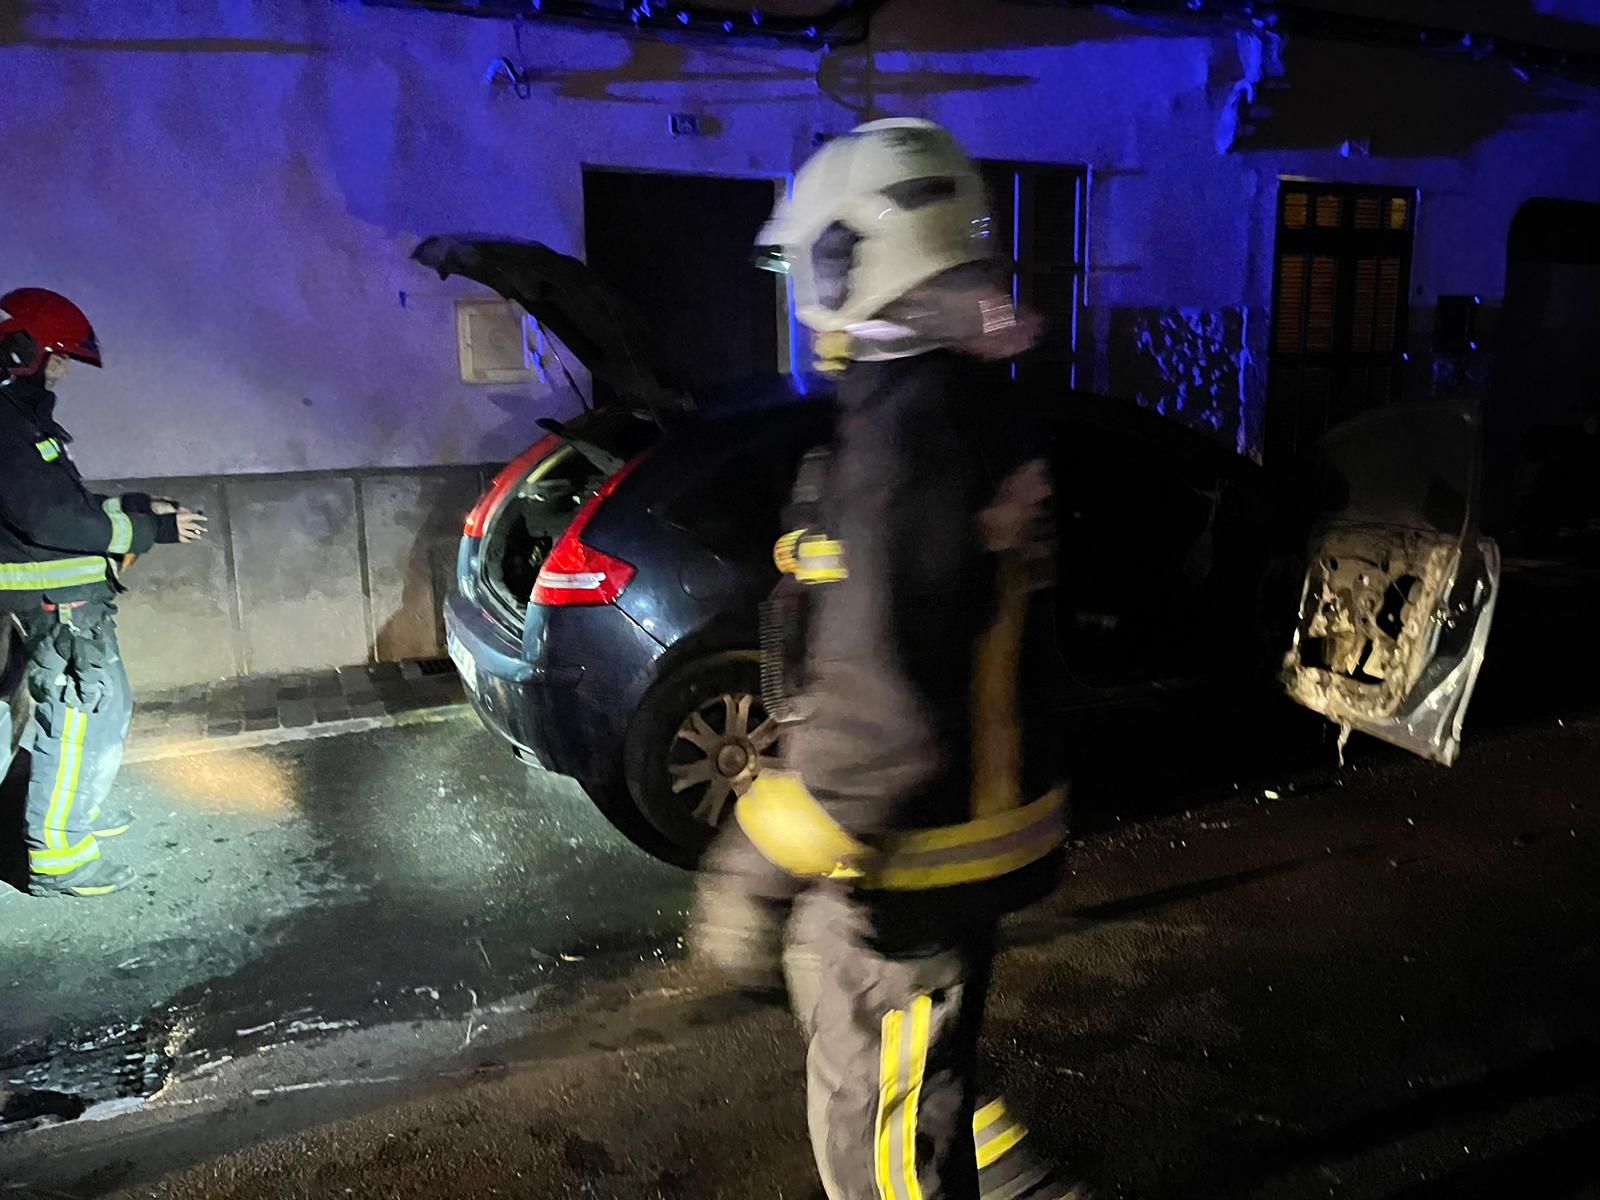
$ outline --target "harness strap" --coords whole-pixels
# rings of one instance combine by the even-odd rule
[[[992,880],[1038,862],[1066,840],[1065,788],[1059,788],[1028,804],[958,824],[883,835],[869,843],[854,837],[825,810],[794,773],[763,771],[736,807],[736,818],[748,838],[767,859],[794,877],[840,880],[873,890],[918,891]]]

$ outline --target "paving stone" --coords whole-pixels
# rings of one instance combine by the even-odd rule
[[[302,728],[324,723],[405,713],[462,702],[463,690],[447,660],[406,662],[388,662],[339,670],[224,679],[209,687],[190,685],[141,698],[135,714],[134,735],[144,743],[180,744],[186,740],[235,736],[241,732],[277,728]]]
[[[286,728],[297,728],[316,724],[317,715],[314,703],[309,700],[300,699],[298,700],[286,700],[280,703],[278,710],[281,725]]]

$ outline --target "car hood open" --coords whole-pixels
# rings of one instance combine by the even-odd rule
[[[417,246],[411,257],[446,278],[457,274],[486,286],[520,306],[572,351],[594,378],[609,387],[617,404],[632,408],[643,407],[653,412],[693,410],[693,403],[686,392],[664,377],[647,327],[585,263],[536,242],[459,234],[430,236]]]

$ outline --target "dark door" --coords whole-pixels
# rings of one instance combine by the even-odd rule
[[[1040,344],[1012,367],[1012,378],[1064,391],[1077,385],[1080,322],[1085,302],[1087,272],[1086,201],[1089,175],[1084,167],[986,160],[980,164],[989,196],[991,211],[990,232],[998,257],[1009,263],[1013,298],[1035,309],[1046,323]]]
[[[755,236],[772,209],[776,192],[771,181],[585,168],[584,179],[586,254],[589,266],[649,323],[674,381],[698,390],[780,370],[779,279],[753,267]]]
[[[1322,434],[1348,417],[1399,398],[1402,384],[1416,192],[1410,189],[1284,181],[1279,192],[1266,440],[1267,464],[1280,466],[1306,458]]]
[[[1497,384],[1489,415],[1489,470],[1494,533],[1514,532],[1515,551],[1522,556],[1592,562],[1600,555],[1600,204],[1536,198],[1522,205],[1509,232],[1504,306],[1497,337],[1499,359]]]

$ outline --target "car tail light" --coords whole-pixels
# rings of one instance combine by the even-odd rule
[[[611,604],[623,592],[637,571],[632,564],[585,544],[582,535],[602,504],[609,498],[645,457],[642,453],[627,463],[603,483],[595,494],[580,507],[545,559],[536,580],[531,599],[534,604],[553,607]]]
[[[496,475],[489,488],[466,516],[463,533],[467,538],[481,538],[492,515],[499,507],[509,493],[513,491],[536,465],[556,450],[565,440],[558,435],[551,434],[536,443],[511,462]]]

